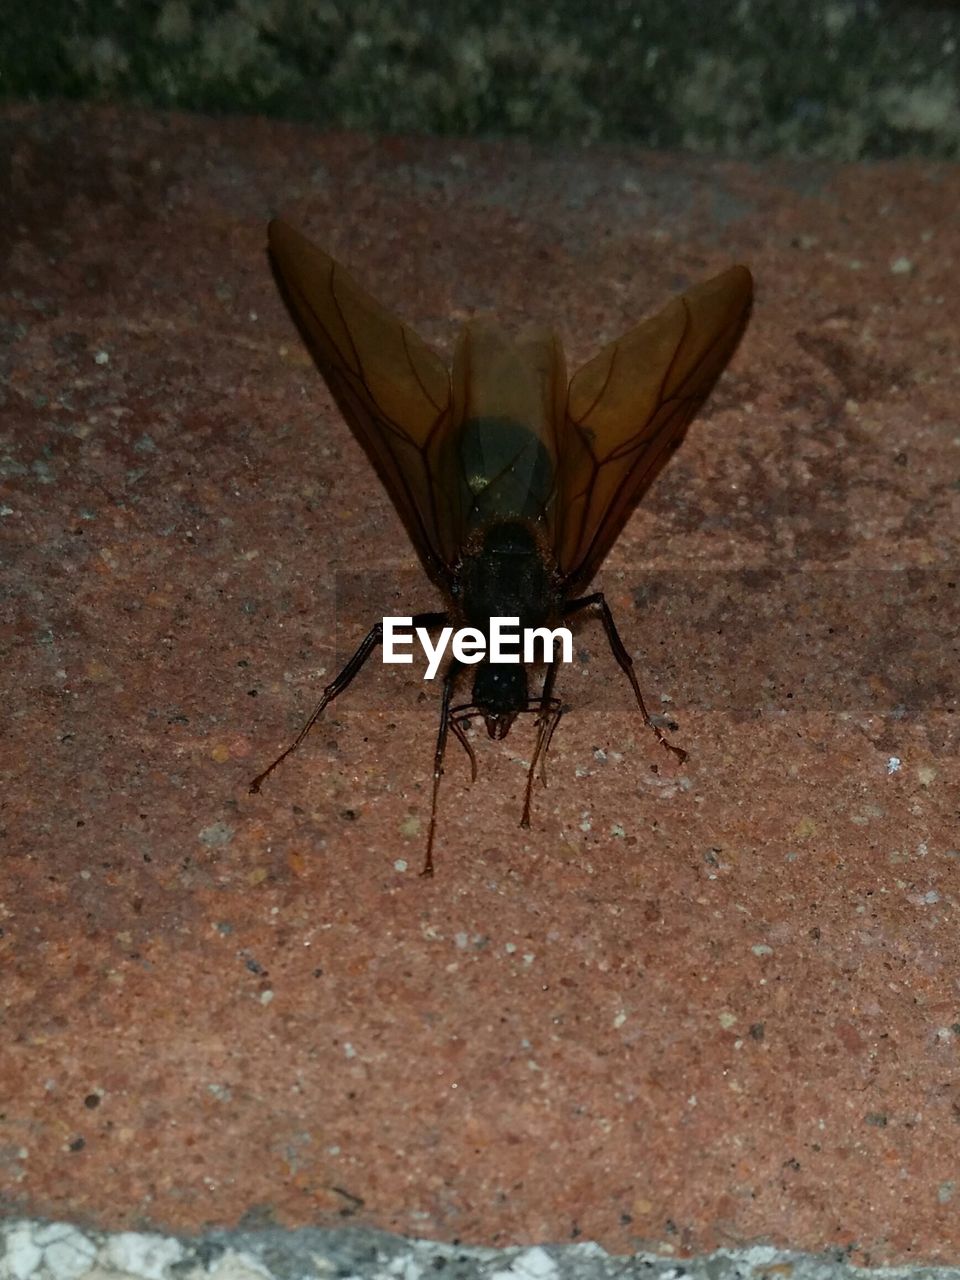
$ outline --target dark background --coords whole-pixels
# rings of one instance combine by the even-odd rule
[[[747,157],[782,154],[844,161],[905,155],[953,158],[960,152],[960,10],[955,3],[882,3],[877,0],[741,0],[647,0],[643,3],[523,0],[233,0],[165,0],[149,3],[120,0],[7,0],[0,26],[0,96],[9,99],[62,97],[116,101],[193,111],[268,114],[330,127],[397,133],[512,135],[576,142],[632,140],[643,145]]]

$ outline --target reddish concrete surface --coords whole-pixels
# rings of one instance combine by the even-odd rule
[[[353,1222],[470,1243],[596,1239],[609,1249],[696,1251],[759,1239],[813,1250],[839,1245],[863,1261],[956,1259],[960,1243],[960,963],[957,939],[956,566],[960,516],[959,171],[916,163],[842,169],[724,164],[620,150],[545,152],[514,144],[373,140],[250,120],[217,121],[66,107],[4,109],[4,452],[3,1009],[0,1189],[6,1209],[111,1226]],[[481,776],[471,789],[456,743],[442,792],[436,880],[420,880],[437,696],[413,671],[374,665],[257,797],[245,783],[297,729],[344,644],[380,614],[434,603],[392,508],[301,349],[264,259],[265,221],[278,211],[339,256],[373,292],[446,352],[463,316],[494,308],[507,323],[556,321],[575,362],[692,282],[741,259],[757,276],[755,316],[728,376],[613,551],[602,579],[652,704],[668,709],[691,759],[680,768],[644,732],[596,624],[584,625],[549,772],[529,832],[517,828],[531,725],[498,744],[476,737]],[[335,574],[403,568],[417,598],[394,603],[368,591],[334,633]]]

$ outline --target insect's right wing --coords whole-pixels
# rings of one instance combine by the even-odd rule
[[[308,347],[342,413],[373,462],[430,576],[442,587],[449,586],[450,566],[458,550],[448,502],[435,480],[445,433],[451,421],[450,377],[443,360],[412,331],[360,288],[342,267],[282,220],[273,220],[268,227],[269,249],[284,291]]]
[[[658,314],[612,343],[576,372],[571,380],[559,451],[563,522],[556,544],[558,562],[570,590],[578,590],[591,580],[638,501],[683,438],[688,425],[735,349],[748,317],[752,298],[752,277],[746,266],[735,266],[675,299]]]

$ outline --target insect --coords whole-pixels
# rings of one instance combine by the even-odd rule
[[[554,333],[534,329],[514,339],[490,321],[474,320],[462,328],[451,368],[409,328],[359,287],[342,267],[282,220],[268,226],[269,249],[286,300],[341,412],[378,471],[428,574],[445,599],[447,610],[416,615],[412,625],[432,629],[455,623],[488,632],[492,617],[517,617],[522,628],[554,625],[586,611],[598,612],[614,657],[630,682],[644,723],[682,761],[687,754],[667,740],[648,714],[633,665],[602,592],[584,593],[642,494],[681,442],[688,424],[732,354],[747,321],[752,299],[752,274],[740,264],[700,284],[605,348],[567,379],[563,351]],[[424,875],[432,875],[439,789],[450,730],[466,750],[476,779],[476,756],[464,731],[472,717],[481,716],[492,739],[505,739],[518,714],[532,711],[538,731],[527,776],[521,826],[529,827],[533,784],[538,770],[545,785],[545,759],[564,706],[554,691],[559,661],[548,662],[538,692],[531,692],[526,665],[482,660],[475,668],[471,701],[457,704],[453,695],[465,665],[453,656],[443,678]],[[301,744],[328,704],[345,690],[381,642],[384,624],[376,622],[330,685],[294,741],[249,785],[252,792]]]

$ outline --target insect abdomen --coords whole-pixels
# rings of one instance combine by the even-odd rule
[[[519,520],[505,520],[488,525],[476,550],[467,552],[463,557],[457,577],[458,593],[465,619],[470,625],[486,630],[491,617],[517,617],[521,628],[540,626],[551,620],[559,609],[560,595],[554,566],[528,524]]]

